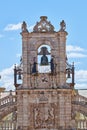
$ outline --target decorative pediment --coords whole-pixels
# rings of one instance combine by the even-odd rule
[[[47,17],[45,16],[41,16],[40,19],[41,19],[40,22],[37,22],[33,29],[33,32],[54,32],[54,26],[49,22],[51,21],[47,21]]]

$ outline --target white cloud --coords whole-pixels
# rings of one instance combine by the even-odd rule
[[[17,30],[21,29],[21,24],[23,23],[20,23],[16,24],[8,24],[5,28],[4,30],[6,31],[10,31]]]
[[[6,31],[12,31],[21,29],[22,23],[17,23],[19,24],[9,24],[3,29]],[[33,29],[34,25],[29,26],[27,25],[28,30],[31,32],[33,31]]]
[[[87,51],[85,49],[78,46],[67,45],[66,47],[67,55],[68,58],[86,58],[87,56],[87,54],[83,53]]]
[[[77,70],[79,71],[75,71],[75,89],[87,89],[87,70]],[[66,82],[71,82],[71,78],[66,80],[68,81]]]
[[[28,27],[29,32],[32,32],[35,25],[32,25]]]
[[[85,83],[79,83],[81,84],[77,83],[75,86],[75,89],[87,89],[87,84]]]
[[[10,68],[7,68],[1,71],[0,74],[1,75],[0,84],[1,87],[5,87],[7,91],[8,90],[14,90],[15,89],[14,84],[13,72],[13,68],[15,67],[11,66]]]
[[[83,52],[84,50],[84,49],[78,46],[67,45],[66,48],[67,52]]]
[[[70,58],[86,58],[87,56],[86,54],[79,53],[71,52],[72,53],[67,53],[67,57]]]
[[[76,83],[75,88],[78,89],[87,89],[87,70],[77,70],[79,71],[75,71],[75,81]]]
[[[75,75],[76,81],[81,82],[86,82],[87,84],[87,70],[79,70],[75,72]]]

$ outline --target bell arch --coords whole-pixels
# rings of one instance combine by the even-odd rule
[[[43,43],[41,46],[40,45],[37,51],[37,55],[38,69],[38,73],[46,73],[50,72],[50,66],[51,52],[51,47],[48,45]]]

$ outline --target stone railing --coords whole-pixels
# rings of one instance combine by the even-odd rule
[[[86,116],[87,116],[87,98],[78,94],[72,98],[72,109],[75,111],[77,111],[81,113]]]
[[[16,121],[12,121],[6,120],[8,121],[0,121],[0,130],[17,130],[16,125]]]
[[[86,106],[84,105],[83,107],[83,104],[78,104],[80,103],[76,104],[72,104],[72,107],[73,111],[76,111],[81,113],[86,116],[87,116],[87,104]]]
[[[17,109],[16,105],[17,105],[16,95],[12,95],[12,93],[8,94],[10,95],[4,97],[0,99],[0,121],[6,116],[14,111],[18,110]]]
[[[87,120],[76,120],[77,128],[77,130],[87,130]]]
[[[16,97],[16,96],[11,94],[7,96],[5,96],[5,97],[0,99],[0,109],[1,109],[8,106],[13,105],[17,102]]]
[[[77,94],[78,95],[73,96],[72,101],[84,102],[87,103],[87,98],[81,95]]]

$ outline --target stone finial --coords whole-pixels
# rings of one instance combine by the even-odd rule
[[[47,20],[47,16],[41,16],[40,19],[43,20]]]
[[[21,29],[22,29],[22,32],[28,32],[27,27],[27,25],[25,21],[23,21]]]
[[[63,19],[60,23],[60,31],[65,31],[66,27],[66,24],[64,20]]]

